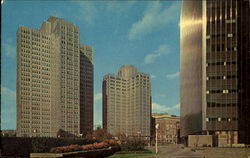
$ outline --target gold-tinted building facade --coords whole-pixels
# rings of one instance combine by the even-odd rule
[[[187,136],[188,134],[205,133],[215,135],[223,134],[227,135],[227,144],[250,143],[250,138],[249,133],[250,128],[248,115],[250,104],[249,98],[250,94],[249,81],[250,83],[249,71],[250,67],[249,30],[250,0],[211,0],[207,1],[183,1],[182,5],[181,26],[181,81],[181,136]],[[199,126],[195,126],[194,118],[191,111],[195,111],[196,107],[200,112],[197,118]],[[198,74],[198,77],[192,78],[187,77],[187,73],[194,74]],[[198,66],[198,71],[194,68],[188,68],[183,66],[185,65]],[[197,98],[191,97],[188,93],[196,93]],[[190,58],[197,58],[195,62],[188,59]],[[196,85],[190,84],[197,79]],[[189,125],[187,120],[193,120]],[[197,18],[197,25],[195,21],[190,21]],[[192,34],[192,29],[197,34]],[[198,42],[192,40],[198,38]],[[194,92],[193,89],[198,89],[198,91]],[[196,45],[196,49],[191,49]],[[194,30],[195,26],[199,27]]]

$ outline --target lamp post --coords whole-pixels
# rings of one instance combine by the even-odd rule
[[[155,143],[156,151],[156,155],[158,152],[158,142],[157,138],[159,125],[158,122],[155,126],[156,130],[156,145]]]

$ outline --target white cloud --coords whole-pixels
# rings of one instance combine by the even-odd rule
[[[178,104],[171,106],[162,105],[157,103],[152,103],[152,111],[156,113],[172,113],[176,110],[179,110],[180,108],[180,104]]]
[[[165,26],[169,23],[178,18],[180,2],[176,1],[177,2],[172,2],[171,6],[167,7],[168,8],[163,8],[160,1],[153,1],[155,2],[150,2],[148,6],[144,12],[144,14],[143,16],[140,20],[133,24],[129,32],[129,39],[132,40],[139,39],[139,38],[148,34],[152,33],[155,29],[162,28],[167,29],[163,27]]]
[[[2,51],[7,57],[11,58],[15,58],[16,56],[16,47],[13,43],[13,40],[12,39],[8,39],[6,42],[2,43]]]
[[[78,14],[79,12],[78,18],[88,24],[92,24],[96,21],[99,16],[100,15],[108,13],[110,13],[113,15],[111,16],[118,15],[126,15],[125,12],[127,11],[134,5],[135,1],[112,1],[106,2],[84,1],[77,1],[79,2],[76,2],[79,6]],[[102,18],[101,20],[103,20]]]
[[[102,99],[102,93],[96,93],[94,97],[94,101],[98,101]]]
[[[160,45],[159,48],[152,53],[145,56],[144,61],[144,63],[149,64],[149,63],[153,63],[156,59],[157,58],[168,53],[169,52],[169,48],[168,45]]]
[[[158,77],[155,75],[150,75],[152,79]]]
[[[9,88],[1,86],[1,95],[2,101],[1,99],[2,103],[7,103],[12,102],[16,100],[16,91],[14,90],[12,90]]]
[[[170,79],[176,78],[179,77],[180,72],[178,72],[171,74],[167,74],[166,77]]]
[[[110,1],[105,3],[106,5],[106,11],[111,13],[115,13],[116,15],[120,15],[124,13],[130,9],[135,3],[135,1]]]
[[[78,18],[88,24],[92,24],[97,16],[97,13],[98,11],[96,7],[94,2],[92,1],[80,1],[76,2],[79,4],[79,13]]]
[[[2,129],[13,129],[15,128],[16,114],[16,94],[15,90],[12,90],[9,88],[1,86],[1,125]]]

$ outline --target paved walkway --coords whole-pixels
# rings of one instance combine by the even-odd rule
[[[192,151],[190,148],[181,148],[181,145],[169,145],[165,146],[160,146],[159,149],[159,156],[144,157],[147,158],[204,158],[204,155],[203,154]]]
[[[160,146],[159,149],[159,155],[155,156],[144,157],[147,158],[250,158],[250,148],[212,148],[199,148],[195,151],[192,150],[192,148],[182,148],[182,146],[180,145],[168,145],[166,146]]]

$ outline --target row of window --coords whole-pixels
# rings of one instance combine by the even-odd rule
[[[231,61],[233,62],[212,62],[205,64],[208,66],[222,65],[226,66],[227,65],[232,65],[238,63],[235,61]]]
[[[224,118],[226,117],[220,118],[222,117],[214,118],[208,118],[210,117],[206,118],[206,120],[207,122],[212,121],[218,121],[216,122],[227,121],[228,122],[235,121],[238,119],[234,117],[232,118],[226,118],[228,117]]]
[[[236,107],[237,105],[238,104],[234,104],[228,103],[229,104],[225,103],[220,103],[212,102],[208,102],[207,105],[207,107]],[[229,100],[228,102],[230,102]]]
[[[232,79],[237,78],[237,75],[228,75],[226,76],[209,76],[208,75],[207,80],[212,80],[225,79],[223,80],[228,79]]]
[[[230,90],[227,89],[225,90],[207,90],[206,93],[209,94],[221,93],[226,94],[231,93],[235,93],[239,92],[235,89],[228,89]]]
[[[207,47],[207,52],[209,56],[209,52],[210,53],[218,51],[224,51],[222,52],[227,51],[225,52],[233,51],[237,51],[237,46],[231,46],[231,45],[227,47],[223,44],[212,44],[211,47]]]

